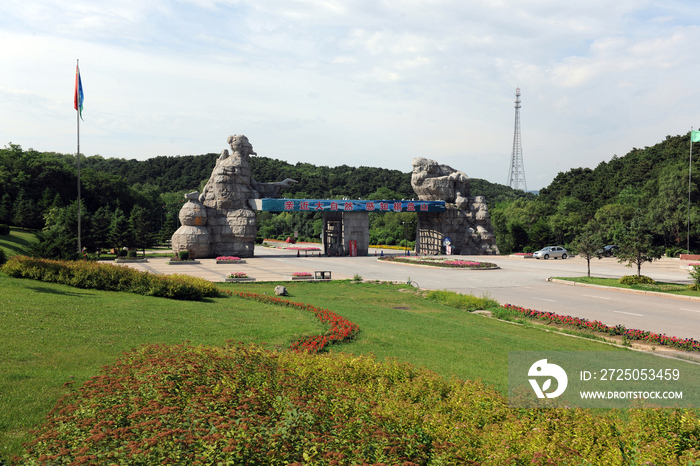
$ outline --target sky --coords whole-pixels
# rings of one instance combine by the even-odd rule
[[[25,149],[71,153],[77,150],[76,112],[73,107],[76,62],[79,58],[85,99],[79,146],[82,154],[143,160],[156,156],[196,155],[224,150],[228,134],[246,134],[258,154],[296,164],[368,166],[410,171],[413,157],[431,158],[474,177],[506,185],[513,147],[516,87],[521,89],[520,123],[524,171],[528,190],[546,188],[557,174],[578,167],[595,168],[599,163],[700,127],[698,112],[700,65],[700,3],[695,0],[253,0],[3,0],[0,4],[0,145],[19,144]]]

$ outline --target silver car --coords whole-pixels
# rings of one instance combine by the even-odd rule
[[[548,246],[534,253],[533,257],[537,259],[544,258],[542,259],[557,258],[565,259],[568,257],[567,252],[563,247],[555,246]]]

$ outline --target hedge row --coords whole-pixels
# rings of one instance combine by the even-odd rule
[[[89,261],[66,261],[32,258],[24,256],[14,256],[2,267],[2,271],[15,278],[28,278],[48,282],[58,283],[85,289],[93,289],[109,291],[124,291],[149,296],[163,297],[172,299],[197,301],[207,297],[215,297],[221,294],[214,284],[204,279],[182,275],[159,275],[110,264],[101,264]]]
[[[170,346],[146,346],[126,354],[114,365],[103,368],[102,374],[87,381],[80,389],[61,399],[27,446],[26,456],[13,460],[22,465],[70,464],[74,466],[100,464],[129,465],[174,464],[203,465],[350,465],[373,464],[414,466],[419,465],[606,465],[689,465],[700,457],[700,421],[695,411],[682,410],[632,409],[622,421],[615,413],[597,414],[581,409],[509,409],[505,397],[478,382],[448,381],[430,371],[395,362],[379,363],[368,357],[266,351],[254,346],[240,346],[229,348]]]

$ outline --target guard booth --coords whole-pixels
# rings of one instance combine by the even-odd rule
[[[353,242],[353,249],[359,257],[368,255],[369,239],[369,212],[445,212],[445,201],[383,200],[362,200],[274,199],[249,199],[250,206],[255,210],[279,212],[283,211],[323,212],[323,227],[322,238],[324,254],[332,256],[345,256],[349,254],[351,241]]]
[[[323,213],[323,239],[324,253],[331,256],[345,256],[350,254],[352,241],[357,256],[364,256],[368,255],[369,240],[369,221],[368,212],[335,212],[332,211]]]

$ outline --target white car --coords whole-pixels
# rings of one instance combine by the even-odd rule
[[[558,258],[565,259],[568,257],[567,252],[563,247],[555,246],[548,246],[534,253],[533,257],[537,259],[543,258],[545,260],[551,257],[555,259]]]

